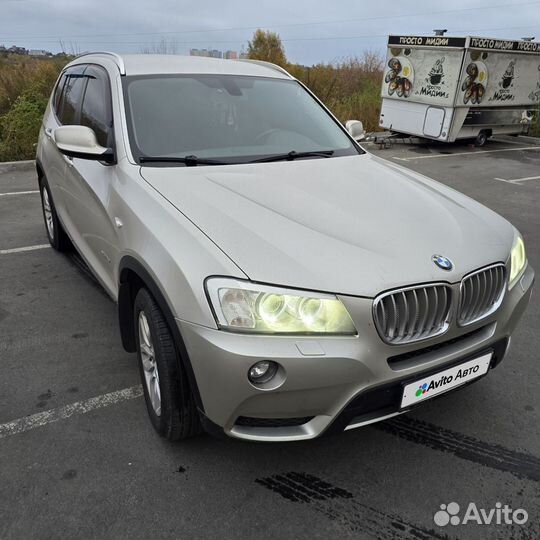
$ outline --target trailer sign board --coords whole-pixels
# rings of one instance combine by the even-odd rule
[[[385,79],[383,83],[382,92],[382,97],[395,97],[417,102],[438,105],[451,106],[454,100],[459,79],[463,54],[459,49],[438,50],[426,48],[418,48],[407,50],[395,56],[392,53],[394,49],[390,48],[385,67]],[[409,94],[402,89],[405,77],[411,85]]]
[[[409,46],[438,47],[454,47],[463,48],[466,42],[466,38],[457,37],[431,36],[404,36],[390,35],[388,41],[388,45]]]
[[[505,40],[501,40],[485,38],[471,37],[469,47],[479,49],[499,50],[508,51],[531,52],[540,52],[540,43],[536,42],[519,40],[520,41]]]
[[[540,52],[540,42],[527,41],[521,40],[506,40],[477,37],[457,37],[435,36],[413,36],[389,35],[388,42],[388,46],[403,46],[438,47],[473,48],[495,50],[506,50],[524,52]]]
[[[522,106],[538,104],[540,94],[540,42],[503,40],[475,37],[411,36],[394,36],[388,37],[388,50],[381,93],[382,98],[398,99],[433,105],[461,107],[490,107],[500,104]]]

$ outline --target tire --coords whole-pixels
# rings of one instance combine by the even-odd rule
[[[159,307],[146,288],[140,288],[134,301],[133,318],[135,330],[139,368],[148,412],[152,424],[159,435],[171,441],[182,440],[198,435],[202,430],[199,416],[188,379],[182,368],[172,334]]]
[[[480,147],[484,146],[487,141],[488,137],[488,135],[486,131],[482,130],[478,134],[474,141],[474,145]]]
[[[45,177],[42,177],[39,182],[42,210],[46,231],[49,242],[54,249],[60,252],[65,252],[70,250],[72,246],[69,238],[62,226],[58,218],[48,183]]]

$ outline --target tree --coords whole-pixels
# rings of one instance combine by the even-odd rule
[[[248,44],[248,58],[267,61],[279,65],[283,67],[287,65],[287,60],[282,42],[278,34],[270,31],[264,31],[260,29],[257,29],[254,34],[252,39]]]

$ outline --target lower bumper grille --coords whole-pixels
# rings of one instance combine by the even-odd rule
[[[403,364],[412,360],[424,357],[430,353],[433,353],[442,350],[449,349],[454,346],[462,346],[471,340],[477,337],[483,339],[485,339],[490,336],[493,331],[492,325],[486,325],[467,333],[443,342],[434,344],[423,348],[390,357],[387,360],[390,367],[398,369]]]
[[[288,427],[300,426],[308,422],[314,418],[313,416],[307,417],[285,418],[260,418],[239,416],[234,425],[246,427],[261,427],[265,428]]]
[[[431,375],[443,370],[460,364],[479,356],[491,350],[493,354],[490,367],[494,368],[503,360],[507,347],[509,338],[504,338],[491,345],[448,364],[416,373],[415,375],[373,388],[362,392],[352,399],[325,433],[329,434],[342,431],[349,425],[376,419],[388,415],[399,412],[404,385]],[[466,384],[471,384],[479,379],[475,379]]]

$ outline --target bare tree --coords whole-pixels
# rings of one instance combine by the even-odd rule
[[[63,55],[70,56],[78,56],[82,53],[80,46],[75,42],[70,41],[68,45],[61,39],[59,39],[59,45]]]
[[[176,40],[169,40],[162,38],[159,43],[154,43],[149,47],[141,48],[141,53],[146,54],[178,54],[178,45]]]

